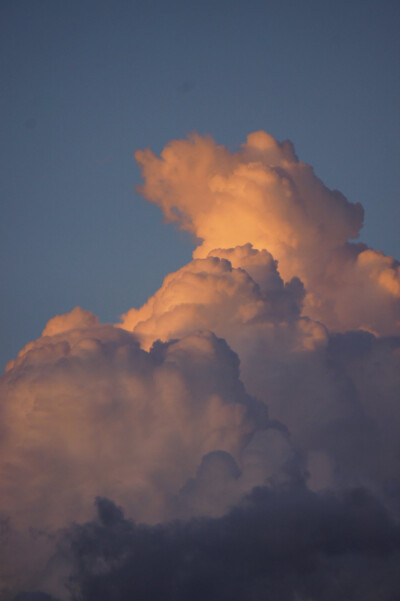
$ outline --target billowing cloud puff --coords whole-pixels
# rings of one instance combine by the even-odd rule
[[[306,286],[305,314],[336,330],[362,328],[386,335],[400,329],[400,274],[398,264],[390,258],[348,241],[358,237],[363,219],[363,207],[348,202],[340,192],[328,189],[315,175],[311,167],[298,160],[290,142],[279,143],[266,132],[260,131],[249,135],[245,144],[236,152],[231,152],[211,139],[193,135],[189,139],[170,142],[158,158],[149,149],[135,154],[145,180],[141,190],[146,198],[160,206],[169,220],[192,233],[201,243],[194,253],[195,258],[204,257],[215,248],[230,248],[250,243],[258,250],[267,249],[279,263],[279,270],[285,282],[297,275]]]
[[[39,572],[47,573],[44,566],[51,548],[51,533],[74,522],[90,519],[93,514],[93,499],[98,495],[111,497],[121,504],[129,516],[142,521],[150,522],[197,514],[202,495],[215,493],[200,491],[198,500],[191,494],[191,503],[182,503],[190,479],[194,478],[210,453],[220,453],[248,473],[246,457],[257,444],[254,436],[259,432],[287,449],[284,456],[278,452],[262,462],[263,448],[258,453],[260,466],[257,473],[241,478],[240,483],[225,492],[217,513],[222,513],[258,484],[267,484],[295,454],[284,426],[270,426],[265,406],[247,394],[239,378],[238,359],[225,342],[210,332],[196,332],[169,343],[156,343],[149,352],[141,349],[135,336],[117,327],[97,325],[77,329],[76,308],[71,314],[54,318],[45,329],[43,337],[26,346],[1,380],[0,513],[12,527],[2,545],[7,551],[3,560],[3,573],[11,583],[16,559],[9,560],[20,546],[36,549],[32,572],[25,564],[24,571],[28,584],[32,587]],[[83,325],[95,323],[94,317],[82,312]],[[216,507],[203,504],[203,513],[215,515]],[[47,335],[56,321],[59,325],[52,336]],[[32,525],[38,534],[33,539],[29,531]],[[68,322],[73,329],[65,329]]]
[[[295,443],[308,458],[310,485],[318,488],[334,484],[372,484],[381,488],[400,485],[396,430],[400,430],[400,414],[398,410],[398,391],[400,387],[400,339],[380,340],[365,332],[330,336],[322,325],[300,316],[304,292],[301,282],[295,278],[285,285],[279,275],[276,263],[267,251],[257,251],[249,245],[232,249],[211,251],[209,257],[195,260],[166,278],[160,290],[139,310],[132,309],[124,317],[124,327],[133,330],[147,349],[158,337],[166,341],[187,335],[193,327],[210,329],[226,340],[241,359],[240,373],[247,390],[268,405],[270,417],[287,425]],[[374,359],[377,354],[386,366],[383,373]],[[348,448],[353,445],[352,457],[346,459]],[[380,411],[376,409],[376,398],[380,398]],[[341,357],[341,352],[347,354],[345,363]],[[381,450],[377,454],[375,444]]]
[[[266,410],[247,395],[239,379],[237,358],[224,341],[207,332],[192,334],[172,343],[155,346],[149,353],[141,349],[134,336],[111,326],[100,326],[93,328],[65,331],[52,337],[46,336],[33,343],[2,380],[2,418],[0,500],[0,511],[12,516],[15,523],[25,525],[33,520],[37,527],[61,527],[75,519],[89,519],[95,494],[111,495],[128,510],[128,514],[137,519],[154,521],[165,517],[168,498],[175,494],[195,472],[204,455],[217,449],[237,457],[255,429],[267,427]],[[15,490],[26,489],[26,493],[15,499]]]
[[[249,245],[233,249],[212,251],[206,259],[196,259],[176,272],[167,276],[160,290],[139,310],[131,309],[123,318],[123,327],[134,332],[145,348],[149,348],[157,338],[166,341],[188,334],[193,327],[211,330],[226,340],[233,350],[239,354],[241,361],[241,375],[247,385],[251,385],[249,374],[255,364],[259,370],[261,360],[263,374],[278,362],[287,361],[288,354],[301,355],[326,343],[328,333],[322,324],[300,316],[305,289],[298,277],[284,284],[278,272],[276,263],[267,251],[256,251]]]
[[[196,259],[176,272],[167,276],[161,288],[140,310],[132,309],[123,317],[123,327],[134,332],[140,338],[142,346],[148,349],[156,339],[167,340],[184,335],[196,328],[210,329],[226,339],[234,347],[236,338],[242,336],[253,338],[254,329],[266,328],[271,331],[273,325],[302,330],[296,342],[299,346],[307,343],[302,339],[310,320],[304,319],[298,325],[304,293],[303,284],[295,277],[285,285],[279,275],[276,264],[269,252],[253,250],[250,245],[228,250],[214,250],[206,259]],[[309,328],[312,337],[319,326],[315,325]],[[318,339],[325,336],[322,327],[320,333],[315,335]]]
[[[166,277],[160,289],[140,308],[128,309],[120,324],[101,325],[95,315],[78,307],[49,321],[40,338],[27,344],[0,379],[0,590],[1,601],[118,601],[132,598],[299,601],[393,601],[399,588],[400,433],[400,266],[395,260],[352,240],[358,236],[363,217],[362,209],[324,186],[309,166],[299,162],[289,141],[280,144],[264,132],[255,132],[236,153],[199,136],[169,143],[158,159],[150,150],[136,153],[144,176],[143,194],[200,242],[191,262]]]
[[[258,249],[266,248],[282,263],[281,254],[289,261],[291,255],[300,266],[303,253],[319,247],[332,250],[346,242],[348,238],[357,237],[362,224],[363,212],[360,205],[352,205],[339,193],[328,190],[314,175],[311,167],[298,161],[291,143],[280,144],[266,132],[259,131],[249,135],[245,144],[236,153],[232,153],[222,146],[216,146],[214,140],[193,135],[190,139],[170,142],[158,158],[149,150],[136,152],[135,157],[141,167],[145,182],[141,190],[147,198],[161,207],[169,220],[176,221],[199,238],[203,243],[196,251],[196,257],[204,256],[215,247],[227,248],[251,242]]]

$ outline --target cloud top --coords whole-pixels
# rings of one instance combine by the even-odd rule
[[[290,142],[279,143],[266,132],[258,131],[249,135],[245,143],[235,153],[216,144],[212,138],[193,135],[188,139],[169,142],[158,158],[151,150],[139,151],[134,155],[142,171],[144,183],[140,190],[147,199],[161,207],[168,220],[191,232],[200,243],[194,252],[195,258],[203,258],[216,248],[233,248],[251,243],[256,250],[268,250],[278,262],[281,275],[286,282],[296,275],[303,281],[307,291],[306,314],[335,330],[362,328],[379,333],[391,333],[394,324],[399,332],[400,296],[400,268],[394,260],[351,240],[358,238],[363,221],[363,210],[360,204],[351,204],[339,191],[328,189],[316,176],[310,166],[298,160]],[[372,302],[365,303],[365,296]]]

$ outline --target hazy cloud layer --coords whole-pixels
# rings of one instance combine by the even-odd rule
[[[160,289],[140,308],[128,309],[120,324],[101,325],[93,314],[78,307],[67,314],[52,317],[38,340],[26,344],[0,381],[0,596],[6,601],[76,601],[138,599],[224,599],[288,601],[393,601],[399,588],[400,444],[400,343],[399,328],[400,270],[397,261],[350,240],[357,237],[363,220],[363,209],[323,185],[309,166],[299,162],[289,141],[280,144],[264,132],[255,132],[236,153],[198,136],[168,144],[159,159],[149,150],[136,153],[144,175],[143,194],[200,241],[192,262],[166,277]]]

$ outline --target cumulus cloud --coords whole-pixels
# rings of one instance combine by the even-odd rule
[[[128,516],[150,523],[187,515],[187,507],[179,501],[180,492],[210,452],[225,453],[232,462],[240,462],[244,450],[252,445],[256,432],[274,430],[274,436],[287,440],[286,430],[269,423],[266,406],[248,395],[239,377],[239,360],[223,339],[208,331],[196,332],[171,342],[155,344],[149,352],[141,349],[135,335],[113,326],[76,327],[76,310],[71,314],[54,319],[63,325],[52,336],[46,335],[24,348],[1,382],[1,412],[2,434],[0,446],[0,515],[6,516],[8,533],[3,539],[3,572],[7,577],[8,586],[12,586],[15,565],[14,554],[20,546],[36,550],[33,562],[23,562],[26,585],[36,585],[38,571],[46,581],[52,545],[51,535],[75,521],[82,522],[93,516],[93,498],[98,495],[109,496],[123,506]],[[226,492],[220,509],[222,513],[256,484],[264,484],[280,467],[280,458],[271,457],[250,482],[241,481],[239,489]],[[84,325],[93,320],[85,313]],[[210,503],[206,513],[216,513]],[[73,330],[64,329],[71,322]],[[21,581],[17,570],[16,581]]]
[[[141,341],[142,346],[149,348],[156,339],[166,340],[183,335],[191,331],[193,327],[211,329],[231,343],[233,336],[248,336],[247,331],[275,325],[286,324],[290,327],[306,328],[307,319],[302,320],[302,325],[298,326],[304,292],[303,286],[298,278],[293,278],[289,283],[284,284],[278,272],[276,263],[267,251],[256,251],[249,245],[228,250],[215,250],[205,259],[196,259],[176,272],[168,275],[159,291],[139,310],[132,309],[124,315],[122,325],[125,329],[134,331]],[[318,336],[325,336],[322,332]]]
[[[137,519],[155,521],[163,518],[167,499],[178,490],[194,472],[204,455],[216,449],[225,451],[237,457],[245,442],[255,429],[268,427],[266,409],[246,393],[238,375],[238,359],[223,340],[208,332],[196,333],[165,345],[157,345],[149,352],[142,350],[134,336],[110,325],[70,331],[40,339],[19,357],[14,368],[7,373],[2,382],[2,422],[4,426],[1,447],[0,511],[12,515],[15,523],[26,526],[33,520],[37,527],[63,527],[74,519],[82,520],[90,518],[93,498],[98,494],[111,495]],[[15,499],[15,489],[27,492]]]
[[[251,133],[237,152],[231,152],[223,146],[217,146],[212,139],[193,135],[189,139],[170,142],[158,157],[148,149],[135,154],[145,180],[141,190],[147,199],[161,207],[167,219],[192,233],[201,243],[194,252],[195,258],[204,257],[215,248],[230,248],[250,243],[258,250],[267,249],[279,263],[280,272],[285,282],[296,275],[304,282],[307,292],[305,303],[306,314],[336,330],[363,328],[381,334],[389,334],[400,328],[400,277],[399,264],[391,258],[349,241],[358,237],[363,221],[363,208],[358,204],[351,204],[339,191],[328,189],[315,175],[312,168],[298,159],[290,142],[279,143],[265,131]]]
[[[160,289],[141,307],[128,309],[118,324],[100,324],[96,316],[79,307],[50,319],[39,339],[28,343],[10,363],[0,381],[0,596],[6,601],[89,601],[137,599],[268,599],[280,601],[392,601],[398,586],[400,495],[400,402],[400,264],[356,241],[363,219],[363,209],[323,185],[309,166],[299,161],[290,142],[280,143],[264,132],[255,132],[236,153],[198,135],[168,144],[158,159],[149,149],[135,154],[144,174],[143,194],[161,207],[167,218],[192,233],[199,243],[192,261],[166,277]]]

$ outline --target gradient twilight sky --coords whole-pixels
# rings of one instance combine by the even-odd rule
[[[0,7],[1,139],[1,261],[1,367],[28,341],[38,337],[49,319],[78,305],[95,313],[103,321],[114,321],[132,306],[139,306],[159,287],[165,275],[189,261],[193,247],[190,238],[163,224],[160,210],[146,202],[133,190],[141,178],[132,153],[147,146],[158,154],[169,140],[186,136],[189,132],[210,133],[218,143],[235,151],[251,131],[264,129],[280,140],[291,139],[301,160],[310,163],[327,186],[339,189],[352,202],[361,202],[366,211],[362,240],[385,253],[400,258],[399,220],[399,3],[390,0],[316,1],[156,1],[3,0]]]

